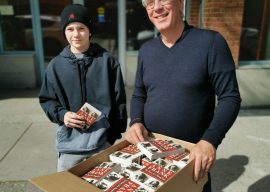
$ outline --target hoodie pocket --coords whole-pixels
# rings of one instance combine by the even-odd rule
[[[107,138],[107,134],[106,134],[110,126],[110,124],[107,118],[104,115],[96,121],[89,129],[85,131],[80,134],[80,139],[83,141],[81,142],[82,146],[80,147],[92,148],[96,148],[102,145],[106,142]]]
[[[57,142],[61,142],[67,138],[68,136],[69,135],[70,135],[71,130],[64,125],[62,126],[57,126],[56,133]]]
[[[74,129],[67,128],[64,126],[60,128],[60,126],[57,130],[57,147],[59,151],[63,152],[67,152],[71,153],[75,152],[84,152],[93,150],[103,145],[107,140],[107,130],[109,129],[110,125],[109,121],[108,120],[105,116],[106,115],[102,115],[90,128],[86,130],[78,129],[72,128]]]

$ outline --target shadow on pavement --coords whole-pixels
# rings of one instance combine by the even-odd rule
[[[212,187],[212,191],[216,192],[220,192],[228,186],[239,178],[245,171],[245,166],[248,164],[249,160],[247,156],[241,155],[234,155],[227,159],[219,159],[216,161],[214,166],[211,172]]]
[[[37,98],[39,93],[40,88],[37,88],[33,89],[0,89],[0,100],[4,99],[17,98]]]
[[[270,175],[268,175],[264,177],[259,180],[253,184],[248,188],[248,192],[265,192],[270,190]]]
[[[270,116],[270,107],[268,106],[264,106],[266,107],[246,108],[242,108],[240,109],[238,117],[239,115],[241,117],[245,116],[243,117],[248,116]]]
[[[14,181],[10,182],[0,182],[0,192],[43,192],[35,186],[30,183],[27,181]]]

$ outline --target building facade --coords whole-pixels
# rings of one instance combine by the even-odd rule
[[[149,21],[145,10],[140,0],[38,0],[1,0],[0,5],[0,88],[27,88],[38,87],[42,81],[43,75],[48,62],[55,55],[66,45],[66,41],[60,29],[60,20],[59,15],[64,6],[70,3],[79,3],[83,4],[89,8],[93,19],[93,36],[92,41],[98,43],[111,52],[120,61],[126,85],[133,87],[136,69],[138,49],[146,41],[158,35],[158,33]],[[185,9],[183,10],[186,20],[192,25],[199,27],[218,31],[225,37],[232,52],[233,57],[236,64],[238,78],[244,106],[255,106],[270,105],[270,90],[270,70],[270,27],[269,23],[270,17],[270,0],[185,0]]]

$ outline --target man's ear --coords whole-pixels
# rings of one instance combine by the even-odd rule
[[[179,4],[179,9],[182,15],[183,18],[183,16],[184,2],[184,0],[177,0]]]

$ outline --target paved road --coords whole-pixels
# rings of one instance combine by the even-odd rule
[[[39,105],[37,97],[39,90],[0,90],[0,192],[38,192],[26,181],[30,178],[55,172],[56,157],[54,147],[54,125],[50,123],[43,113]],[[252,110],[242,110],[232,128],[229,132],[218,150],[217,160],[212,172],[213,188],[213,192],[266,192],[270,191],[270,168],[269,164],[270,150],[270,109],[254,109]],[[132,90],[127,88],[128,101]]]

